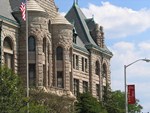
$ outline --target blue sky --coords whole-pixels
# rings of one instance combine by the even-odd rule
[[[104,27],[105,35],[105,41],[109,49],[113,52],[114,56],[111,60],[111,86],[113,90],[120,90],[124,91],[124,74],[123,69],[124,65],[130,64],[132,62],[138,59],[143,58],[150,58],[150,4],[150,0],[78,0],[78,4],[86,16],[88,18],[92,17],[93,14],[94,16],[94,20],[98,23]],[[150,82],[150,63],[147,63],[140,61],[135,64],[127,68],[127,84],[135,84],[136,88],[136,98],[140,100],[140,104],[144,107],[143,112],[150,112],[150,88],[149,90]],[[71,7],[73,3],[73,0],[55,0],[56,5],[58,6],[59,10],[60,13],[65,14]]]

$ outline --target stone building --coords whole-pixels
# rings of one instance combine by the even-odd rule
[[[30,87],[42,87],[51,92],[59,94],[59,95],[64,94],[75,95],[76,97],[79,93],[90,91],[93,96],[101,99],[103,93],[103,89],[110,84],[110,61],[112,54],[105,45],[103,27],[98,25],[93,18],[86,18],[79,7],[75,1],[73,5],[66,15],[65,17],[61,16],[53,0],[29,0],[27,4],[28,16],[28,48],[26,41],[26,22],[22,20],[20,11],[19,7],[21,4],[20,0],[0,0],[0,26],[1,52],[0,50],[1,55],[0,59],[1,65],[6,65],[10,68],[21,77],[26,85],[27,66],[28,67],[29,83]],[[27,48],[28,50],[28,59],[27,56]]]

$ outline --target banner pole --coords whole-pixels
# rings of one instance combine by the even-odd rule
[[[26,60],[27,58],[26,62],[27,66],[26,64],[27,70],[26,68],[27,80],[27,98],[29,98],[29,81],[28,68],[28,64],[29,66],[28,61],[28,13],[27,4],[28,0],[26,0]],[[29,113],[29,102],[27,102],[27,113]]]

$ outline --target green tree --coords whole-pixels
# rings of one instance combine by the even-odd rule
[[[50,112],[49,112],[47,107],[41,104],[33,103],[35,102],[30,102],[29,106],[29,110],[27,107],[28,106],[25,106],[22,108],[21,109],[19,112],[20,113],[26,113],[28,109],[30,113],[52,113]]]
[[[80,96],[78,98],[76,105],[76,109],[77,113],[106,113],[105,109],[103,108],[101,104],[97,101],[97,99],[93,97],[90,93],[82,93],[84,94],[80,94]]]
[[[118,91],[108,92],[110,93],[108,98],[107,96],[107,101],[103,102],[105,107],[106,107],[106,108],[108,112],[109,113],[125,113],[125,93],[120,91],[121,90],[116,90]],[[140,105],[138,100],[136,100],[136,103],[132,105],[128,105],[129,107],[128,111],[132,113],[135,113],[136,111],[139,112],[142,110],[142,106]]]
[[[39,112],[40,113],[73,113],[73,103],[75,99],[68,98],[68,96],[66,95],[58,96],[58,95],[47,92],[46,92],[42,89],[34,89],[30,90],[30,103],[34,103],[34,105],[36,105],[37,107],[37,105],[41,107],[42,110],[44,107],[45,111],[43,112]],[[33,113],[37,113],[37,112],[33,112]]]
[[[140,113],[143,108],[139,103],[139,101],[140,100],[136,99],[136,103],[134,104],[129,105],[129,112],[131,113],[135,113],[136,112]]]
[[[6,67],[0,67],[0,107],[1,113],[15,113],[19,112],[23,105],[23,91],[20,79],[17,75],[12,72],[14,71],[12,71]]]

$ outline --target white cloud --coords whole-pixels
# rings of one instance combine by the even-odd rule
[[[150,42],[143,42],[139,44],[139,46],[141,49],[142,50],[146,50],[150,51]]]
[[[113,5],[108,2],[102,2],[102,6],[97,6],[93,4],[89,4],[89,8],[82,8],[82,10],[86,16],[90,18],[91,18],[93,14],[96,22],[103,26],[106,32],[106,36],[109,38],[113,38],[124,37],[135,34],[140,33],[150,28],[150,9],[142,9],[138,11],[133,11],[135,10],[124,7],[120,7]]]
[[[143,58],[150,58],[150,55],[146,53],[148,52],[146,51],[144,52],[139,45],[142,45],[146,43],[147,42],[144,42],[137,44],[132,43],[128,42],[122,42],[124,41],[116,43],[111,47],[110,47],[114,54],[114,55],[111,60],[111,66],[112,84],[114,84],[113,86],[118,86],[116,85],[116,80],[121,81],[123,81],[124,70],[124,65],[127,65],[133,62],[138,59]],[[134,65],[127,68],[128,76],[129,80],[131,80],[131,81],[138,78],[140,79],[140,78],[144,80],[144,78],[149,79],[150,79],[150,63],[147,63],[140,61],[135,64]],[[116,89],[119,87],[112,87]]]

